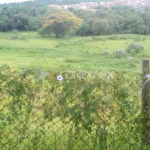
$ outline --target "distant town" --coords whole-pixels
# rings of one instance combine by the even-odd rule
[[[133,0],[135,1],[131,0],[115,0],[111,2],[82,2],[78,4],[62,5],[52,4],[48,6],[61,9],[78,9],[94,11],[99,8],[104,7],[110,8],[114,6],[122,5],[125,6],[129,6],[139,9],[143,9],[145,7],[150,6],[150,0]]]

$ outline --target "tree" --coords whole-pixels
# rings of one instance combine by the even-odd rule
[[[116,14],[113,14],[109,16],[107,20],[108,20],[109,24],[109,34],[112,34],[121,33],[124,26],[124,19],[125,21],[124,17],[120,16]]]
[[[49,36],[50,35],[49,28],[40,28],[36,31],[38,31],[38,34],[43,36],[48,35]]]
[[[124,27],[124,29],[126,32],[127,33],[143,34],[147,34],[149,29],[146,25],[145,27],[145,24],[143,20],[140,16],[136,15],[130,15],[126,20]]]
[[[31,17],[29,17],[28,26],[28,30],[35,31],[41,27],[42,25],[42,18],[40,16],[36,17],[29,16]]]
[[[94,35],[104,35],[108,34],[109,26],[109,24],[107,20],[101,19],[99,20],[97,20],[93,22],[92,27],[92,31]]]
[[[145,11],[146,12],[141,12],[141,14],[140,15],[143,20],[145,24],[148,28],[148,34],[150,30],[150,13]]]
[[[72,13],[69,11],[58,11],[60,12],[56,12],[51,14],[47,16],[45,21],[43,25],[44,30],[45,29],[49,29],[49,33],[50,32],[54,33],[57,38],[61,38],[65,36],[66,33],[71,31],[72,32],[76,29],[80,27],[82,23],[82,19],[78,18]]]
[[[13,16],[11,25],[13,29],[21,30],[25,30],[27,28],[25,28],[28,24],[28,19],[27,15],[22,12],[17,13],[19,14],[14,14]]]
[[[87,36],[92,35],[91,27],[90,24],[86,23],[83,23],[81,27],[78,29],[76,33],[77,33],[77,35],[83,36]]]

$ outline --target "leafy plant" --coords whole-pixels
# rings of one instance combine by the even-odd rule
[[[115,57],[119,59],[124,57],[125,55],[125,51],[123,50],[115,50],[113,53]]]
[[[140,114],[140,97],[138,93],[141,84],[137,78],[133,76],[126,75],[113,71],[113,75],[108,79],[108,72],[104,78],[104,72],[97,72],[97,75],[89,76],[89,73],[84,74],[84,79],[81,73],[76,71],[76,76],[73,76],[73,71],[71,80],[68,74],[62,73],[62,75],[57,76],[57,72],[44,73],[43,71],[39,73],[39,71],[25,68],[18,70],[14,70],[6,66],[0,66],[0,98],[1,102],[0,111],[0,136],[2,140],[2,145],[0,142],[0,148],[5,145],[11,149],[19,148],[24,149],[39,149],[44,150],[50,147],[53,149],[81,149],[85,150],[90,149],[101,149],[103,150],[109,148],[114,150],[120,147],[121,149],[132,146],[133,149],[139,149],[140,141],[140,133],[141,125],[137,116]]]
[[[131,55],[135,55],[136,53],[140,53],[144,48],[144,46],[136,43],[130,43],[126,48],[126,52],[130,54]]]

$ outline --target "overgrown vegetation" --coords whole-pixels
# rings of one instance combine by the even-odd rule
[[[80,11],[73,10],[73,11],[76,15],[84,20],[84,22],[80,29],[77,32],[77,34],[83,36],[87,36],[92,33],[94,35],[104,35],[120,33],[129,33],[144,34],[148,34],[150,33],[149,22],[149,8],[145,8],[147,9],[141,11],[131,7],[123,6],[117,7],[119,6],[115,6],[110,9],[105,8],[101,8],[95,12],[86,12],[82,10]]]
[[[150,36],[130,35],[120,35],[110,36],[82,37],[65,37],[62,39],[55,39],[54,36],[50,37],[43,37],[39,36],[36,32],[20,32],[15,30],[8,33],[0,33],[0,64],[7,64],[12,67],[19,68],[23,66],[29,67],[33,67],[43,69],[68,70],[80,69],[95,70],[103,69],[104,70],[112,69],[119,70],[128,70],[138,72],[141,70],[141,61],[143,57],[150,57],[149,48],[150,50],[149,42]],[[126,49],[131,43],[135,43],[138,45],[143,45],[145,49],[138,53],[133,56],[125,51]],[[123,58],[119,59],[115,57],[114,52],[122,49],[126,53],[123,53]],[[127,60],[131,57],[134,57],[134,64],[131,69],[128,64],[130,62]],[[145,40],[136,41],[138,37],[140,39],[145,38]]]
[[[104,150],[108,149],[113,150],[121,149],[128,150],[150,150],[149,145],[141,145],[141,130],[144,126],[141,123],[141,88],[141,75],[136,73],[141,71],[141,58],[150,56],[149,36],[135,35],[129,34],[123,35],[119,33],[150,34],[150,23],[149,8],[141,11],[128,7],[115,7],[111,9],[101,8],[95,12],[79,10],[69,10],[74,13],[55,10],[46,6],[47,0],[39,1],[27,2],[19,4],[0,5],[0,63],[9,65],[0,65],[0,72],[0,149],[3,150],[9,149],[14,150],[22,149],[41,150],[51,149],[64,150],[98,150],[96,149]],[[78,2],[78,0],[66,0],[57,3],[63,3]],[[81,20],[84,22],[80,28]],[[54,34],[60,38],[55,39]],[[30,31],[28,32],[19,32],[21,31]],[[38,32],[30,32],[38,30]],[[72,35],[80,35],[75,37]],[[118,74],[117,70],[121,71]],[[48,1],[52,3],[55,1]],[[102,36],[109,34],[109,36]],[[129,70],[131,74],[127,73]],[[71,19],[67,20],[70,16]],[[74,28],[72,28],[75,22]],[[73,29],[76,29],[75,33]]]
[[[82,23],[82,20],[79,18],[78,18],[72,13],[68,11],[59,11],[54,13],[53,13],[47,16],[43,24],[43,29],[39,30],[41,31],[38,33],[43,35],[44,33],[49,34],[54,33],[57,38],[63,38],[66,34],[70,32],[74,33],[74,31],[80,27]]]
[[[16,70],[7,66],[0,66],[0,98],[1,102],[0,111],[0,146],[1,150],[10,149],[39,149],[43,150],[51,148],[52,149],[62,149],[75,150],[73,149],[94,150],[99,149],[103,150],[109,148],[113,150],[118,148],[128,150],[129,148],[138,150],[142,149],[147,150],[143,144],[141,148],[141,138],[140,109],[141,104],[140,99],[140,87],[141,83],[140,80],[141,76],[132,74],[131,75],[125,73],[121,74],[113,71],[113,75],[109,79],[107,72],[104,77],[104,73],[98,72],[95,74],[85,74],[84,79],[82,77],[82,72],[73,72],[77,75],[72,78],[68,78],[68,74],[64,73],[61,74],[64,79],[60,81],[55,77],[60,74],[53,71],[49,72],[41,78],[42,72],[38,70],[25,68]]]
[[[70,11],[74,13],[75,16],[83,20],[83,24],[82,25],[75,33],[80,36],[98,35],[119,34],[126,33],[143,34],[145,35],[150,33],[150,27],[149,23],[150,21],[149,8],[146,8],[142,11],[131,7],[123,6],[115,6],[110,9],[101,7],[94,12],[92,11],[78,10],[70,9]],[[59,11],[58,9],[54,9],[48,6],[47,2],[46,1],[42,3],[41,3],[37,1],[29,1],[31,2],[27,2],[16,4],[15,3],[9,4],[0,5],[0,31],[5,32],[14,29],[21,30],[36,31],[42,27],[47,16]],[[46,32],[50,30],[45,31]]]
[[[116,58],[122,58],[126,55],[125,54],[124,50],[115,50],[113,53]]]
[[[144,48],[144,46],[136,43],[131,43],[127,46],[126,51],[126,52],[130,54],[130,55],[134,55],[141,52]]]
[[[48,6],[42,5],[41,5],[38,3],[33,1],[33,2],[15,3],[10,4],[6,4],[0,5],[0,31],[3,32],[9,31],[15,29],[22,31],[23,30],[35,31],[42,26],[43,20],[44,19],[43,17],[47,10],[48,10]]]

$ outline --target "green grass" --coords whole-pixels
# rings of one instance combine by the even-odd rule
[[[44,103],[46,104],[48,113],[51,107],[55,112],[56,108],[60,112],[64,110],[59,108],[66,108],[58,104],[59,96],[57,92],[61,90],[56,86],[51,89],[50,85],[43,81],[43,85],[30,82],[30,84],[26,84],[29,80],[25,80],[18,81],[16,76],[13,83],[12,78],[2,78],[4,87],[1,88],[1,107],[0,137],[1,141],[0,146],[2,150],[9,149],[17,150],[18,148],[23,149],[60,150],[75,150],[92,150],[103,149],[107,144],[109,149],[113,150],[120,149],[130,150],[134,149],[138,150],[140,146],[140,131],[138,127],[138,121],[135,120],[140,113],[137,106],[142,106],[138,103],[140,100],[140,90],[138,93],[139,87],[136,77],[122,74],[127,78],[121,77],[123,84],[117,80],[113,80],[112,84],[107,84],[102,88],[97,93],[98,100],[106,100],[108,103],[108,110],[113,113],[102,113],[103,109],[98,112],[104,116],[98,121],[102,124],[99,128],[100,132],[95,133],[95,128],[99,125],[97,121],[92,128],[92,132],[89,134],[83,127],[79,127],[80,131],[79,133],[75,131],[75,127],[70,122],[66,124],[56,118],[51,121],[44,117]],[[7,64],[14,68],[18,68],[22,66],[27,66],[44,69],[62,70],[66,69],[73,70],[77,69],[100,70],[105,70],[112,69],[124,71],[131,71],[140,72],[141,68],[141,59],[150,56],[149,50],[150,48],[149,42],[150,36],[124,35],[88,37],[67,37],[63,39],[57,39],[50,37],[41,37],[35,32],[22,32],[15,36],[14,33],[0,33],[0,64]],[[136,55],[134,59],[134,65],[130,67],[127,65],[129,64],[128,60],[130,56],[128,55],[121,59],[117,59],[112,54],[114,50],[125,49],[127,45],[132,42],[143,44],[145,48],[143,52]],[[37,94],[41,95],[34,99],[32,106],[27,99],[33,100],[33,94],[26,94],[31,88],[34,92],[40,88],[40,93]],[[75,100],[78,98],[82,100],[84,99],[76,96],[71,97],[74,93],[68,94],[69,84],[66,91],[68,97]],[[114,100],[115,94],[119,94],[119,92],[114,93],[113,89],[119,90],[123,89],[120,100],[117,95]],[[87,95],[87,100],[94,100],[93,93],[91,95],[88,90]],[[7,88],[12,90],[12,95],[3,96],[7,89]],[[107,56],[103,54],[103,50],[107,49],[110,51],[110,55]],[[78,93],[78,86],[84,85],[81,83],[76,83],[77,88],[75,93]],[[13,94],[21,94],[19,98],[22,100],[18,103],[17,99],[18,97]],[[104,129],[103,124],[103,120],[109,123]],[[22,88],[22,92],[16,90],[26,86],[25,91]],[[28,110],[32,107],[32,112],[28,116]],[[105,136],[101,137],[100,135],[107,135],[107,141],[105,140]],[[126,96],[126,88],[128,88],[128,93]],[[8,86],[6,86],[5,82],[8,82]],[[23,86],[19,86],[21,81]],[[71,84],[74,89],[75,84]],[[107,96],[102,95],[107,92]],[[18,107],[22,111],[17,111]],[[109,103],[111,100],[115,103]],[[14,105],[17,103],[16,107],[12,107]],[[10,119],[14,119],[13,123]],[[7,70],[2,71],[7,73]],[[87,84],[84,86],[88,88]],[[69,131],[73,128],[72,132]],[[78,100],[76,104],[79,104]]]
[[[120,35],[108,36],[86,37],[66,37],[63,39],[57,39],[53,37],[42,37],[37,34],[37,32],[21,32],[17,35],[14,33],[10,32],[8,33],[0,33],[0,64],[7,64],[13,68],[18,68],[24,66],[28,66],[37,68],[57,70],[75,70],[79,69],[98,70],[107,70],[111,69],[120,70],[127,70],[131,71],[140,72],[141,68],[141,60],[146,57],[149,58],[150,54],[150,46],[149,42],[150,36],[132,35]],[[113,51],[118,50],[124,50],[129,43],[134,42],[144,45],[144,51],[134,56],[134,66],[130,67],[128,65],[128,60],[131,56],[127,55],[122,59],[118,59],[113,56]],[[108,56],[103,55],[103,51],[107,49],[110,51],[110,55]]]

